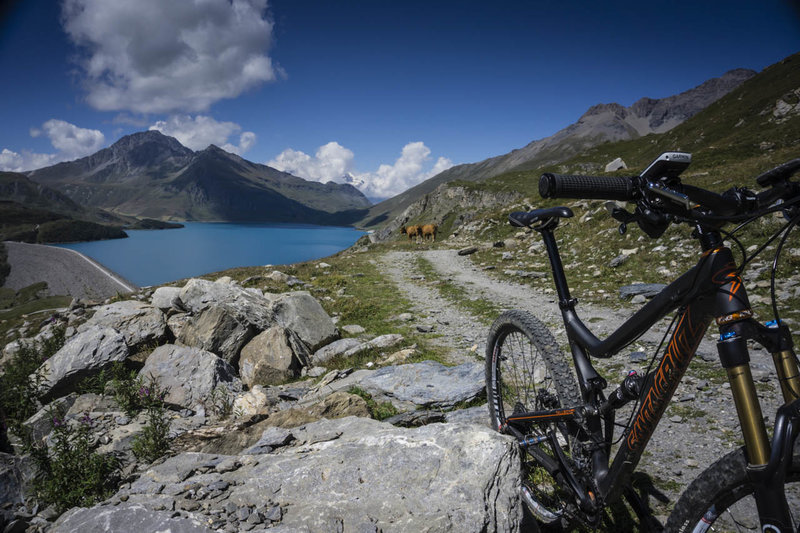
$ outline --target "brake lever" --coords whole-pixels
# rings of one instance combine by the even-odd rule
[[[624,235],[627,230],[627,223],[634,222],[638,219],[634,214],[629,212],[625,209],[617,205],[616,202],[610,201],[605,203],[605,207],[613,218],[621,223],[618,229],[620,235]]]

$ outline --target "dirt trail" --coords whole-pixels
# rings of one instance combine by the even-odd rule
[[[567,343],[555,296],[514,282],[495,279],[453,250],[420,250],[411,252],[401,251],[388,252],[381,259],[386,274],[412,303],[417,324],[435,322],[435,333],[441,336],[434,340],[451,349],[453,362],[483,359],[489,323],[458,308],[456,304],[441,295],[436,284],[425,281],[418,263],[418,256],[429,261],[439,277],[462,288],[475,297],[492,302],[500,309],[518,308],[531,312],[548,326],[562,346]],[[666,513],[691,480],[715,460],[736,447],[741,435],[728,384],[711,381],[696,373],[702,363],[706,368],[719,365],[700,362],[691,366],[654,434],[640,463],[639,470],[646,472],[655,479],[656,485],[670,500],[664,507],[658,506],[658,513]],[[629,368],[644,373],[647,362],[633,362],[628,354],[641,348],[650,356],[660,341],[670,320],[666,320],[610,360],[592,359],[598,369],[606,369],[610,376],[620,375],[620,381]],[[624,322],[636,309],[631,306],[616,310],[581,302],[577,308],[578,314],[597,336],[602,338]],[[762,395],[763,411],[769,427],[772,423],[772,416],[780,401],[768,352],[751,351],[753,370],[760,385],[772,390]],[[706,360],[715,361],[716,347],[709,332],[697,352]],[[618,412],[617,422],[626,422],[627,413]],[[616,388],[616,383],[610,382],[608,392]]]

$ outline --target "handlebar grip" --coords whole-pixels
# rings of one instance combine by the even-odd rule
[[[628,201],[638,199],[639,193],[634,183],[635,177],[600,177],[577,175],[562,175],[551,173],[546,173],[541,176],[539,183],[539,193],[544,198],[602,199]]]
[[[756,178],[758,184],[763,187],[775,184],[788,178],[798,170],[800,170],[800,158],[796,158],[786,163],[780,165],[762,174]]]

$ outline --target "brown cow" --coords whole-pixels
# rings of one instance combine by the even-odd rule
[[[435,242],[435,238],[438,227],[436,224],[426,224],[421,227],[421,234],[423,239],[427,239],[429,235],[434,243]]]
[[[421,227],[417,225],[412,225],[410,226],[405,226],[401,228],[401,233],[407,234],[409,241],[421,235]]]

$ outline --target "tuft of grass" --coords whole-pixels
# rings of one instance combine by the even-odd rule
[[[380,421],[389,418],[398,414],[397,409],[389,402],[384,402],[378,403],[373,399],[372,395],[365,390],[357,386],[353,386],[346,392],[359,396],[364,399],[367,405],[367,408],[372,418]]]

